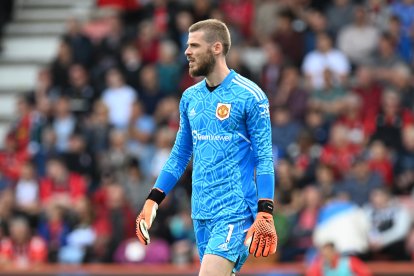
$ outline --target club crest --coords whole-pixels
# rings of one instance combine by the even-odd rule
[[[217,105],[216,112],[216,116],[219,120],[223,120],[228,118],[230,114],[231,104],[218,103]]]

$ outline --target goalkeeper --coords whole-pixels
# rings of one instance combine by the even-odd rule
[[[183,94],[180,103],[180,126],[171,154],[148,197],[141,212],[136,219],[136,234],[143,244],[150,244],[150,228],[155,217],[158,206],[175,185],[190,160],[193,155],[192,208],[191,212],[201,264],[199,276],[230,276],[240,269],[250,253],[257,257],[276,253],[277,237],[272,216],[274,189],[274,169],[271,144],[271,131],[268,100],[262,90],[254,83],[228,68],[225,59],[231,45],[230,33],[226,25],[221,21],[210,19],[196,23],[189,27],[189,35],[185,54],[189,63],[189,73],[192,77],[205,76],[204,80],[187,89]]]

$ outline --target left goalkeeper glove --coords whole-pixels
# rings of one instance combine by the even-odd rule
[[[142,210],[138,216],[136,220],[136,234],[140,242],[147,246],[150,242],[150,238],[148,230],[149,230],[156,216],[156,212],[159,205],[165,197],[165,193],[157,188],[151,189],[151,191],[147,198],[147,199]]]
[[[249,229],[245,241],[245,245],[249,247],[249,253],[254,255],[256,257],[262,256],[266,257],[270,254],[275,254],[277,247],[277,241],[278,239],[274,224],[273,215],[272,216],[273,208],[273,202],[269,200],[259,200],[258,205],[258,213],[256,218],[253,224]]]

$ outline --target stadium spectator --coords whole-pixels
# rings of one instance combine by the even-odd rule
[[[143,206],[146,199],[148,190],[150,190],[152,186],[152,183],[146,174],[142,171],[143,164],[138,159],[132,158],[127,165],[127,173],[122,177],[121,183],[124,187],[125,193],[126,198],[131,206],[132,206],[134,210],[141,208]]]
[[[255,7],[253,1],[247,0],[231,0],[225,1],[220,3],[220,8],[223,12],[224,16],[226,20],[226,24],[228,24],[230,29],[235,30],[231,33],[236,37],[239,36],[235,33],[239,32],[239,34],[243,39],[247,39],[251,36],[252,30],[252,25],[255,11]]]
[[[160,90],[159,86],[158,77],[157,71],[155,65],[150,64],[143,67],[139,75],[141,85],[139,89],[140,93],[140,100],[145,108],[145,112],[149,115],[153,115],[160,101],[163,97]]]
[[[121,63],[122,73],[125,77],[125,80],[127,84],[137,91],[140,91],[140,87],[141,85],[139,76],[143,65],[141,57],[141,53],[138,50],[134,44],[127,44],[122,48],[121,53]]]
[[[412,82],[412,75],[411,71],[409,67],[401,64],[401,65],[395,67],[393,71],[393,75],[390,82],[392,86],[397,92],[400,96],[401,100],[401,107],[414,114],[414,85]]]
[[[153,21],[149,20],[145,20],[140,23],[138,27],[138,31],[136,40],[136,44],[138,49],[141,54],[142,60],[144,64],[153,63],[157,62],[159,55],[159,51],[160,43],[158,35],[155,30],[155,26]]]
[[[35,227],[37,224],[41,209],[40,210],[39,189],[39,179],[37,178],[33,164],[29,162],[21,165],[20,174],[15,186],[14,193],[15,198],[14,201],[16,212],[26,217],[29,222],[31,227]]]
[[[402,28],[403,32],[411,33],[411,29],[414,25],[414,2],[411,0],[399,0],[401,1],[396,1],[394,2],[390,5],[391,13],[398,16],[401,20]]]
[[[102,96],[102,101],[107,105],[109,113],[109,121],[115,128],[125,130],[127,128],[131,114],[132,106],[134,102],[137,98],[137,92],[132,88],[126,84],[123,76],[120,70],[114,68],[109,70],[106,74],[106,80],[107,88],[103,91]]]
[[[78,63],[88,68],[92,65],[93,57],[94,59],[93,53],[93,49],[92,44],[90,40],[87,36],[82,33],[82,25],[80,21],[73,17],[67,19],[66,24],[66,29],[62,39],[67,42],[70,46],[72,50],[72,60],[74,63]]]
[[[403,129],[402,135],[402,139],[403,147],[398,153],[397,158],[394,169],[395,177],[395,186],[393,187],[394,193],[399,194],[409,194],[410,192],[414,192],[414,136],[414,126],[410,125]]]
[[[335,83],[333,72],[326,68],[323,74],[324,83],[322,87],[311,92],[309,99],[308,104],[311,109],[317,109],[321,110],[324,115],[324,121],[334,121],[343,111],[346,93],[345,89],[342,85]]]
[[[402,149],[401,130],[408,125],[413,123],[414,118],[412,113],[408,110],[402,107],[401,102],[401,96],[394,90],[388,89],[382,95],[381,104],[381,108],[374,121],[372,121],[369,129],[372,129],[371,140],[378,140],[383,141],[385,145],[393,151],[398,151]]]
[[[117,130],[112,130],[109,135],[109,148],[105,152],[101,154],[99,160],[98,159],[100,169],[105,172],[110,172],[114,175],[116,179],[120,179],[126,172],[126,166],[130,159],[134,156],[128,150],[126,142],[127,137],[127,133]]]
[[[278,152],[278,156],[281,158],[286,158],[287,154],[288,147],[294,143],[291,143],[298,138],[300,130],[300,124],[291,118],[290,110],[285,106],[277,106],[272,109],[271,115],[272,131],[272,144],[277,148]]]
[[[69,68],[73,61],[73,56],[72,49],[69,43],[64,40],[61,40],[58,49],[57,54],[54,59],[50,65],[50,70],[52,75],[53,85],[62,89],[66,89],[69,85]]]
[[[96,169],[96,161],[94,155],[87,151],[85,138],[79,133],[71,134],[69,141],[68,151],[62,154],[62,157],[70,172],[76,173],[84,177],[87,182],[90,183],[93,181],[96,181],[97,176]]]
[[[60,96],[57,100],[54,106],[53,115],[54,115],[52,125],[53,130],[56,137],[56,142],[55,146],[57,151],[60,153],[66,152],[68,149],[70,136],[74,133],[77,127],[78,123],[75,116],[72,113],[70,109],[70,98],[65,96]]]
[[[163,126],[167,126],[171,129],[176,130],[178,130],[179,124],[179,114],[178,109],[179,103],[176,97],[164,97],[158,104],[153,116],[158,128],[159,128]]]
[[[296,138],[296,143],[292,143],[287,149],[289,158],[292,160],[292,172],[298,187],[302,188],[311,183],[315,180],[315,169],[318,163],[319,156],[320,150],[320,146],[316,145],[310,132],[302,129],[299,134],[297,140]]]
[[[230,69],[231,68],[236,71],[241,75],[247,78],[251,78],[252,74],[250,70],[244,63],[242,58],[243,54],[242,49],[236,46],[237,47],[232,47],[226,58],[226,59]]]
[[[301,88],[300,83],[300,75],[299,71],[296,67],[292,66],[286,66],[282,70],[278,86],[275,90],[268,93],[270,104],[278,106],[283,105],[287,107],[290,111],[293,120],[300,122],[303,122],[305,115],[307,104],[309,97],[309,92]],[[234,52],[234,48],[232,51]]]
[[[388,22],[391,15],[391,11],[386,0],[369,0],[364,2],[367,13],[367,16],[371,24],[378,28],[379,31],[383,31],[387,30],[388,26]]]
[[[102,39],[101,39],[97,48],[97,53],[98,65],[102,66],[104,71],[109,68],[114,66],[119,63],[120,57],[120,52],[122,45],[126,40],[125,34],[120,16],[116,13],[114,13],[107,17],[106,21],[108,25],[108,31]]]
[[[30,158],[30,157],[27,151],[17,151],[17,143],[13,136],[9,134],[6,138],[4,142],[4,149],[0,151],[0,172],[4,179],[4,183],[13,184],[17,181],[20,175],[22,165],[26,163]]]
[[[152,148],[150,144],[155,132],[156,126],[153,118],[149,115],[145,114],[145,108],[142,102],[138,101],[133,104],[132,114],[128,130],[128,135],[127,148],[132,154],[136,156],[142,161],[150,159],[153,152]],[[146,171],[150,168],[145,163],[144,167]]]
[[[102,261],[107,262],[113,262],[114,254],[116,250],[123,240],[131,238],[135,235],[134,223],[135,223],[133,210],[125,199],[125,192],[122,186],[115,181],[112,181],[105,185],[95,192],[94,196],[95,208],[97,219],[100,223],[107,227],[98,230],[105,234],[107,238],[103,246]],[[98,201],[100,205],[96,205]]]
[[[343,102],[342,101],[343,106],[342,115],[336,120],[335,124],[339,124],[347,127],[349,131],[347,135],[350,142],[355,145],[361,147],[367,143],[369,139],[368,131],[365,123],[362,117],[362,102],[360,97],[357,94],[352,93],[345,95]]]
[[[366,12],[364,6],[358,6],[354,8],[353,15],[353,22],[350,24],[343,27],[340,31],[338,35],[338,48],[345,54],[346,54],[352,63],[353,64],[359,64],[368,62],[370,56],[374,51],[377,45],[379,37],[379,32],[377,28],[371,25],[368,20]]]
[[[369,199],[371,193],[377,188],[385,186],[384,180],[380,177],[382,176],[376,172],[371,172],[367,161],[365,158],[358,156],[353,162],[352,166],[342,182],[336,186],[335,193],[339,196],[344,196],[348,198],[352,202],[359,205],[359,206],[363,206]]]
[[[355,158],[360,152],[361,148],[351,143],[347,134],[349,130],[346,126],[337,124],[331,128],[330,133],[329,141],[322,149],[320,157],[320,163],[331,166],[334,170],[337,179],[340,179],[347,174],[350,169]]]
[[[91,112],[93,103],[98,97],[96,90],[91,85],[89,80],[89,76],[84,66],[80,64],[72,64],[69,69],[69,85],[68,89],[63,93],[69,97],[70,103],[70,109],[73,114],[78,117],[78,120],[83,120]]]
[[[58,261],[58,254],[61,247],[65,246],[67,241],[67,237],[71,229],[66,213],[64,209],[57,205],[53,205],[46,209],[40,220],[37,228],[37,232],[45,241],[47,245],[48,253],[48,262],[55,263]]]
[[[61,90],[58,86],[54,86],[53,81],[53,76],[50,68],[45,68],[40,69],[37,74],[35,86],[28,93],[31,100],[36,103],[43,98],[47,98],[49,100],[53,102],[57,99],[57,97],[61,95]]]
[[[356,67],[355,78],[355,83],[353,87],[352,86],[352,91],[361,97],[362,104],[361,109],[361,114],[362,120],[366,123],[373,121],[379,111],[381,103],[381,95],[384,88],[375,80],[374,73],[375,69],[365,65],[360,65]],[[373,131],[368,129],[367,131]],[[369,135],[372,133],[368,133]]]
[[[332,81],[335,86],[341,86],[347,81],[350,70],[350,65],[347,57],[340,51],[334,48],[332,40],[327,33],[319,33],[317,36],[317,48],[306,55],[302,64],[302,70],[305,76],[307,84],[311,89],[320,89],[324,87],[326,79],[325,78],[325,74],[327,71],[331,72]]]
[[[43,239],[30,233],[30,228],[27,220],[21,217],[13,217],[9,223],[9,237],[1,239],[0,254],[0,263],[3,265],[14,265],[21,268],[25,268],[44,263],[47,261],[47,248]]]
[[[172,146],[174,142],[174,131],[167,127],[162,127],[156,132],[155,137],[155,150],[152,161],[151,160],[150,174],[153,179],[157,178],[162,169],[163,165],[168,158],[170,154]]]
[[[261,73],[261,82],[265,92],[268,95],[273,95],[277,89],[277,85],[279,81],[281,74],[282,68],[284,64],[284,59],[281,50],[280,46],[276,43],[271,41],[266,41],[262,46],[264,52],[266,57],[266,62],[263,67]]]
[[[353,14],[353,2],[349,0],[333,0],[326,10],[326,14],[328,21],[328,25],[331,33],[337,34],[340,30],[350,22],[352,22]]]
[[[50,159],[47,163],[47,175],[40,182],[40,197],[42,208],[46,209],[53,205],[57,205],[67,210],[71,209],[74,203],[86,195],[87,187],[86,180],[81,176],[77,174],[69,172],[63,160],[55,158],[56,159]]]
[[[275,42],[280,46],[282,51],[285,55],[286,60],[296,66],[300,66],[303,57],[304,49],[304,41],[302,33],[295,30],[293,24],[293,22],[295,19],[293,12],[289,10],[284,10],[278,13],[277,20],[277,24],[274,33],[272,37]]]
[[[12,125],[9,131],[10,138],[14,140],[15,144],[15,150],[20,153],[28,152],[28,147],[30,140],[31,136],[31,132],[33,112],[34,107],[29,97],[27,96],[20,96],[17,101],[17,113],[18,115]]]
[[[320,254],[317,259],[313,262],[306,272],[306,276],[327,276],[332,274],[335,275],[343,275],[350,274],[358,276],[371,276],[372,274],[370,270],[365,263],[364,263],[358,258],[354,256],[348,256],[340,254],[335,247],[334,243],[327,243],[320,247]]]
[[[58,254],[58,261],[61,263],[66,263],[79,264],[87,261],[92,257],[91,255],[93,251],[93,246],[96,240],[97,233],[94,226],[94,220],[93,209],[88,199],[83,198],[74,204],[74,208],[75,222],[73,227],[66,237],[66,243],[60,247]]]
[[[388,188],[392,188],[394,181],[393,170],[393,166],[391,156],[389,151],[381,141],[373,141],[368,149],[368,165],[371,171],[376,172],[380,174],[385,183]]]
[[[82,132],[85,137],[88,151],[95,155],[95,158],[99,159],[99,156],[103,154],[109,147],[109,139],[112,126],[109,121],[109,112],[108,108],[103,101],[99,100],[94,103],[92,112],[88,119],[85,123],[82,129]]]
[[[386,32],[381,35],[378,43],[378,47],[376,51],[371,58],[370,64],[374,69],[375,78],[384,85],[388,84],[393,75],[393,69],[398,66],[404,63],[401,57],[397,54],[396,42],[393,36],[390,33]]]
[[[161,92],[165,95],[176,95],[182,93],[178,91],[180,79],[181,71],[181,67],[177,57],[179,55],[178,50],[176,45],[173,41],[169,40],[165,40],[160,42],[159,49],[158,60],[156,64],[156,68],[158,76],[159,88]]]
[[[305,17],[308,27],[304,33],[304,54],[308,54],[310,52],[315,50],[317,46],[317,34],[324,32],[330,34],[328,28],[326,15],[319,10],[311,10],[306,13]]]
[[[307,252],[313,248],[313,243],[312,239],[313,231],[316,225],[319,214],[319,209],[323,203],[322,200],[320,191],[313,186],[309,186],[303,189],[303,203],[299,212],[294,215],[291,221],[291,232],[288,238],[290,238],[283,251],[282,259],[285,261],[293,261],[302,259]]]
[[[323,200],[326,200],[333,197],[335,192],[336,186],[339,185],[335,179],[335,175],[333,170],[330,166],[321,164],[320,164],[316,167],[315,178],[315,185],[320,191]]]
[[[378,188],[373,190],[370,196],[370,203],[366,206],[365,211],[367,216],[370,221],[371,227],[369,235],[370,253],[373,255],[384,255],[383,257],[387,259],[398,260],[410,260],[405,248],[405,238],[409,232],[412,220],[408,211],[395,200],[392,199],[390,193],[385,188]]]
[[[411,34],[410,36],[410,31],[404,30],[400,17],[398,15],[394,15],[390,17],[388,25],[388,30],[390,34],[396,42],[397,51],[399,56],[408,64],[412,64],[414,56],[414,51],[413,49],[414,41]]]
[[[318,109],[308,108],[305,115],[305,129],[310,132],[314,140],[320,145],[324,145],[329,139],[330,128],[331,126],[330,122],[325,121],[324,118],[322,111]]]

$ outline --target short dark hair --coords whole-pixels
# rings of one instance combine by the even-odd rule
[[[219,42],[223,45],[223,53],[225,56],[229,52],[231,45],[231,38],[230,33],[225,23],[219,20],[215,19],[209,19],[201,21],[195,23],[189,27],[189,32],[204,31],[205,36],[205,40],[210,43]]]

